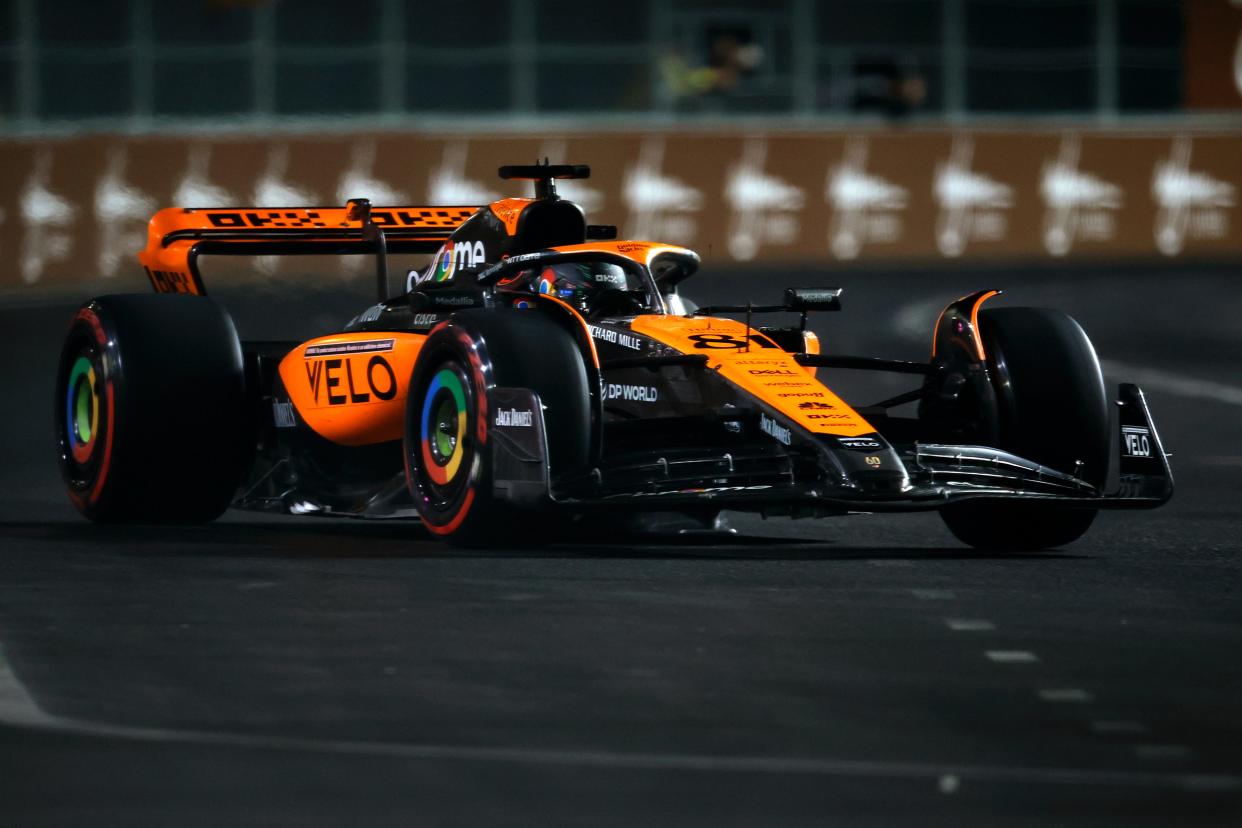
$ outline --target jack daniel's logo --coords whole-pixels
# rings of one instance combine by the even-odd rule
[[[528,410],[506,409],[498,409],[494,423],[500,427],[531,427],[533,424],[533,412]]]

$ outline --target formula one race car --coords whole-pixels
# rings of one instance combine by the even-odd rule
[[[588,225],[580,207],[556,195],[555,180],[588,176],[586,166],[544,165],[501,167],[500,177],[534,180],[537,197],[504,199],[483,207],[373,207],[361,198],[341,208],[163,209],[150,221],[149,244],[139,257],[157,294],[103,296],[84,305],[74,318],[61,357],[56,411],[61,465],[72,501],[93,521],[210,521],[230,506],[298,514],[418,518],[434,534],[466,545],[516,541],[598,513],[677,516],[710,528],[724,509],[799,517],[937,509],[958,539],[981,548],[1047,548],[1076,540],[1101,508],[1152,508],[1171,497],[1172,474],[1142,394],[1134,385],[1120,385],[1114,427],[1096,354],[1081,327],[1061,312],[1035,308],[980,309],[997,291],[980,291],[949,304],[935,324],[930,360],[916,363],[821,352],[806,315],[840,310],[840,289],[787,289],[780,304],[694,307],[678,290],[700,263],[691,249],[647,241],[617,241],[615,227]],[[239,342],[229,316],[205,295],[196,260],[207,252],[250,255],[374,253],[379,300],[339,330],[304,342]],[[866,407],[846,403],[823,380],[835,371],[860,369],[911,374],[916,388]],[[436,252],[393,297],[387,274],[388,252]],[[797,313],[797,325],[753,325],[756,315]],[[891,409],[916,401],[917,417],[890,416]]]

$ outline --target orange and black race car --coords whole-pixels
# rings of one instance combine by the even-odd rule
[[[72,502],[89,518],[101,521],[203,521],[235,508],[318,515],[417,518],[434,534],[462,543],[508,542],[604,512],[678,517],[711,528],[725,509],[804,517],[937,509],[957,538],[979,547],[1043,548],[1069,543],[1086,531],[1099,508],[1154,508],[1170,498],[1173,478],[1140,389],[1122,384],[1111,407],[1093,347],[1079,325],[1059,311],[1034,308],[981,309],[998,291],[981,291],[949,304],[936,322],[928,361],[899,361],[821,352],[806,315],[840,310],[839,289],[787,289],[780,304],[695,307],[679,290],[700,264],[695,252],[669,243],[615,240],[615,227],[588,225],[581,208],[556,194],[555,180],[588,176],[587,167],[545,164],[500,168],[501,177],[535,180],[536,198],[509,198],[483,207],[373,207],[361,198],[343,208],[163,209],[150,222],[149,244],[140,256],[157,294],[101,296],[82,307],[72,322],[61,358],[56,407],[61,464]],[[375,256],[379,301],[338,330],[304,342],[240,342],[229,316],[205,294],[196,258],[207,253],[251,255],[366,253]],[[843,369],[910,374],[911,391],[864,407],[841,399],[824,380]],[[387,273],[388,252],[435,252],[431,264],[392,292]],[[792,327],[758,325],[756,319],[778,311],[800,315]],[[892,409],[917,401],[917,416],[891,416]]]

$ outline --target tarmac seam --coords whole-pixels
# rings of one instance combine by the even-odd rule
[[[0,724],[28,730],[132,741],[406,759],[556,765],[615,769],[807,775],[897,779],[942,784],[947,776],[963,782],[978,782],[1129,787],[1158,787],[1200,792],[1242,792],[1242,776],[1229,774],[1030,767],[977,766],[956,764],[743,755],[725,756],[668,753],[662,754],[592,750],[376,742],[372,741],[312,739],[93,723],[52,715],[44,711],[12,670],[0,646]]]

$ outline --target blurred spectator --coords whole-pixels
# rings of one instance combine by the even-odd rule
[[[858,60],[854,65],[851,78],[837,87],[832,97],[834,108],[846,108],[859,113],[878,113],[893,119],[904,118],[921,107],[926,97],[926,84],[922,75],[914,65],[903,63],[891,58]]]
[[[666,98],[676,108],[711,108],[727,106],[728,101],[760,67],[764,59],[764,49],[753,42],[753,35],[747,28],[709,28],[706,32],[706,65],[694,65],[683,52],[675,48],[666,49],[660,60],[659,69]]]

